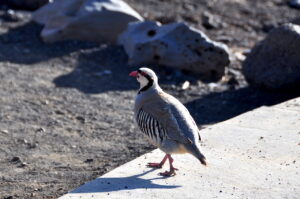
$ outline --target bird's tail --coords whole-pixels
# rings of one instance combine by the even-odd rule
[[[201,164],[204,164],[202,165],[207,166],[207,162],[205,157],[201,152],[200,155],[199,154],[197,158],[200,160]]]
[[[191,151],[192,155],[194,155],[201,163],[202,164],[206,166],[207,166],[207,163],[206,158],[203,154],[200,149],[200,146],[193,145],[189,145],[190,153]]]

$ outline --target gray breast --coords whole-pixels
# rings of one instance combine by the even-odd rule
[[[163,142],[166,137],[166,131],[159,122],[148,113],[146,112],[142,109],[140,109],[136,117],[137,123],[142,132],[147,136],[153,141],[157,144],[159,145]]]

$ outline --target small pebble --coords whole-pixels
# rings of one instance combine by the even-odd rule
[[[212,14],[208,12],[204,12],[202,16],[202,25],[207,29],[214,29],[221,28],[223,24],[221,20],[220,19],[216,17]]]
[[[20,164],[20,167],[26,167],[28,164],[29,163],[23,162]]]
[[[35,131],[37,132],[44,133],[45,131],[45,129],[41,127],[42,128],[39,128]]]
[[[88,158],[90,159],[87,159],[83,162],[87,163],[90,163],[94,161],[92,158]]]
[[[247,58],[246,57],[242,52],[235,52],[234,54],[235,58],[239,61],[243,61]]]
[[[60,110],[56,110],[55,113],[59,115],[65,115],[63,114],[65,113]]]
[[[9,133],[8,130],[4,129],[5,130],[0,130],[0,132],[4,134],[8,134]]]
[[[9,10],[6,11],[4,16],[2,16],[5,21],[12,22],[17,22],[19,20],[14,10],[9,9]]]
[[[11,162],[17,163],[15,162],[20,162],[21,161],[20,157],[15,156],[15,158],[14,156],[11,160]]]
[[[25,143],[23,144],[28,144],[29,143],[27,139],[22,139],[18,141]]]
[[[190,82],[188,81],[186,81],[182,84],[181,89],[184,90],[185,90],[189,88],[190,86]]]
[[[76,119],[81,122],[84,123],[85,123],[85,118],[81,116],[77,116]]]
[[[28,148],[32,149],[37,147],[38,145],[38,143],[29,143],[28,146]]]

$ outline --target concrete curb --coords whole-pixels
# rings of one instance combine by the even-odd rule
[[[262,107],[226,121],[207,128],[202,131],[204,153],[207,157],[208,167],[202,166],[199,161],[190,155],[174,155],[174,164],[179,170],[175,177],[166,178],[158,176],[158,172],[168,169],[168,163],[163,169],[155,170],[144,167],[149,162],[160,161],[164,154],[157,149],[121,166],[102,176],[80,187],[59,198],[62,199],[93,198],[170,198],[174,199],[193,198],[239,198],[256,198],[265,199],[276,198],[280,199],[285,198],[299,198],[300,194],[300,159],[300,97],[271,107]]]

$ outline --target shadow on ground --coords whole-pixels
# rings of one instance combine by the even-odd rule
[[[151,181],[156,180],[164,179],[166,177],[160,177],[149,179],[143,179],[139,177],[143,176],[155,170],[154,168],[143,173],[137,175],[129,176],[131,177],[109,178],[98,178],[92,181],[87,183],[80,187],[70,192],[74,194],[79,193],[89,193],[110,192],[123,190],[144,189],[173,189],[181,186],[167,185],[162,185],[156,184]]]
[[[76,67],[71,72],[58,77],[53,81],[57,87],[71,88],[75,88],[84,93],[90,94],[94,94],[117,90],[121,91],[138,88],[138,84],[134,80],[133,78],[129,78],[128,75],[135,68],[128,67],[127,62],[127,56],[124,50],[121,46],[111,45],[113,46],[108,46],[91,49],[81,53],[78,58]]]
[[[219,93],[212,93],[201,97],[186,104],[187,108],[190,110],[196,121],[200,125],[211,124],[224,121],[237,116],[241,114],[263,106],[270,106],[275,105],[293,98],[300,96],[300,93],[280,93],[276,92],[261,91],[250,87],[247,87],[236,90],[229,90]]]
[[[0,35],[0,41],[1,45],[0,52],[0,61],[8,61],[13,63],[32,64],[39,62],[48,60],[52,58],[59,57],[81,49],[91,48],[100,45],[92,42],[68,41],[58,42],[51,44],[46,44],[41,40],[39,35],[43,26],[31,22],[14,28],[10,28],[8,32]]]
[[[61,57],[80,50],[76,65],[71,72],[60,76],[53,80],[54,84],[58,87],[70,88],[74,88],[86,94],[101,93],[111,91],[116,91],[133,90],[139,88],[137,83],[133,78],[129,78],[127,74],[138,67],[128,67],[126,54],[121,46],[106,46],[102,47],[96,43],[90,42],[70,41],[58,42],[51,44],[47,44],[42,41],[39,36],[42,26],[32,23],[28,23],[14,28],[10,28],[8,32],[0,35],[0,41],[1,45],[0,52],[0,61],[6,61],[14,63],[19,63],[28,65],[44,61],[57,57]],[[186,104],[199,125],[217,123],[231,118],[264,105],[268,106],[277,104],[300,95],[299,93],[274,93],[261,91],[248,87],[235,90],[228,90],[219,93],[201,94],[201,88],[199,91],[201,97]],[[183,81],[188,80],[192,82],[198,79],[187,74],[176,75],[177,70],[161,67],[154,67],[155,71],[161,75],[160,82],[166,84],[180,85]],[[166,80],[168,75],[171,76],[171,80]]]

